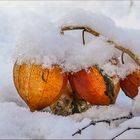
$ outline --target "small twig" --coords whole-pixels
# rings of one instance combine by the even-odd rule
[[[124,119],[130,119],[134,117],[131,111],[128,116],[116,117],[118,118],[111,119],[111,121],[114,121]]]
[[[92,121],[86,126],[80,129],[73,134],[71,135],[73,136],[77,134],[81,134],[82,131],[87,128],[91,126],[92,125],[96,125],[96,123],[104,122],[109,124],[110,126],[110,121],[108,120],[101,120],[97,121]]]
[[[73,136],[77,134],[81,134],[83,130],[87,128],[92,125],[96,125],[97,124],[93,121],[91,121],[90,124],[89,124],[86,126],[80,129],[73,134],[71,135]]]
[[[123,52],[129,55],[135,62],[139,67],[140,65],[140,59],[130,50],[129,49],[119,45],[113,41],[108,39],[108,40],[105,41],[107,42],[117,49],[118,49]],[[98,32],[94,30],[87,26],[64,26],[66,27],[62,27],[61,30],[61,34],[64,34],[64,31],[73,30],[83,30],[97,37],[99,37],[101,34]]]
[[[124,119],[129,119],[133,118],[133,114],[130,112],[128,116],[119,117],[111,119],[101,120],[96,121],[92,121],[87,125],[84,127],[80,129],[71,135],[73,136],[77,134],[81,134],[83,130],[91,126],[92,125],[96,125],[97,123],[101,123],[102,122],[106,123],[110,125],[111,123],[111,122]]]
[[[124,63],[124,52],[122,52],[121,59],[123,65]]]
[[[124,130],[111,139],[112,140],[116,139],[118,137],[127,131],[131,130],[132,129],[136,129],[134,130],[139,129],[140,129],[139,127],[128,127],[128,128]]]

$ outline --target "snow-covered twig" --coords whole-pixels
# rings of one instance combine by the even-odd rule
[[[114,137],[110,140],[113,140],[115,139],[127,131],[131,130],[132,129],[136,129],[134,130],[139,129],[140,129],[140,127],[129,127],[125,129],[125,130],[118,134]]]
[[[71,30],[83,30],[84,33],[85,31],[97,37],[99,37],[101,34],[98,32],[94,30],[87,26],[65,26],[63,27],[62,27],[60,32],[62,33],[60,34],[64,34],[64,31]],[[135,62],[139,67],[140,65],[140,60],[132,51],[127,48],[123,47],[124,46],[119,45],[113,41],[109,39],[108,39],[105,41],[112,45],[117,49],[120,50],[125,53],[129,55]],[[83,44],[85,43],[84,41]]]
[[[64,34],[64,31],[71,30],[83,30],[92,34],[95,36],[99,36],[101,34],[99,33],[87,26],[65,26],[63,27],[62,27],[60,32],[62,33],[60,34]]]
[[[71,135],[73,136],[77,134],[81,134],[82,131],[92,125],[96,125],[98,123],[105,122],[103,123],[108,123],[110,125],[111,122],[124,119],[129,119],[133,118],[133,114],[130,112],[128,116],[124,116],[111,119],[101,120],[96,121],[92,120],[88,125],[80,129]]]

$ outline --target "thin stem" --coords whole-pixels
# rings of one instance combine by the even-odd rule
[[[122,52],[121,59],[123,65],[124,63],[124,58],[123,60],[124,56],[124,52]]]
[[[128,127],[128,128],[124,130],[111,139],[112,140],[116,139],[118,137],[127,131],[132,130],[130,129],[135,129],[136,130],[140,129],[139,127]]]
[[[127,48],[123,47],[124,46],[119,45],[113,41],[111,40],[106,40],[106,42],[107,42],[117,49],[129,55],[135,62],[139,67],[140,65],[140,60],[132,51]],[[94,30],[87,26],[64,26],[66,27],[62,27],[61,30],[61,34],[64,34],[64,31],[73,30],[83,30],[97,37],[99,37],[101,34],[98,32]]]
[[[82,33],[83,45],[85,45],[85,37],[84,36],[85,30],[83,30]]]

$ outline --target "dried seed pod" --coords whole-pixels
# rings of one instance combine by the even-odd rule
[[[55,103],[50,106],[51,111],[55,114],[64,116],[71,115],[75,113],[80,113],[85,111],[91,107],[91,105],[87,102],[79,97],[76,93],[73,92],[69,83],[69,81],[65,89],[65,90],[61,96]]]

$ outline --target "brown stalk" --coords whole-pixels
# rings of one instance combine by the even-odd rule
[[[65,26],[61,28],[61,34],[64,34],[64,31],[71,30],[83,30],[92,34],[95,36],[99,36],[101,34],[97,32],[90,28],[91,27],[85,26]]]
[[[140,60],[132,51],[127,48],[123,47],[124,46],[119,45],[113,41],[108,39],[108,40],[105,41],[107,42],[117,49],[129,55],[135,62],[139,67],[140,65]],[[84,30],[82,31],[87,32],[97,37],[99,37],[101,34],[98,32],[94,30],[87,26],[65,26],[61,28],[61,34],[64,34],[64,31],[73,30]],[[83,42],[85,43],[84,40]]]

